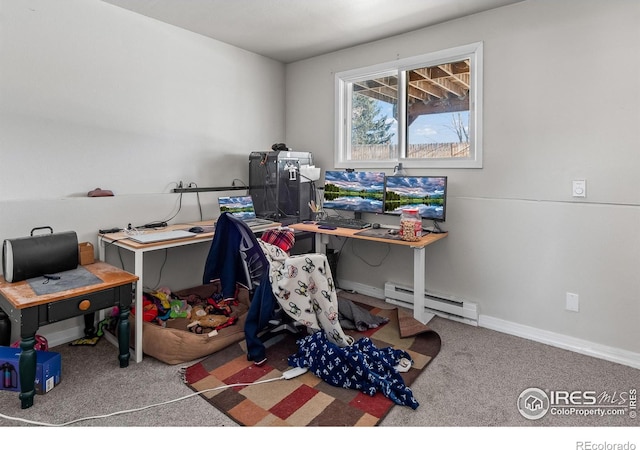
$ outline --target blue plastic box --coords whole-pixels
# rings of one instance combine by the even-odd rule
[[[61,379],[61,356],[59,353],[46,351],[36,351],[36,362],[37,360],[35,383],[35,389],[37,394],[44,394],[60,383]],[[0,390],[20,391],[19,358],[21,352],[21,348],[16,348],[0,346]]]

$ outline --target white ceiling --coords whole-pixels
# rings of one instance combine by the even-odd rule
[[[141,14],[279,61],[288,63],[415,30],[461,17],[518,2],[523,0],[185,0],[101,0],[106,2]]]

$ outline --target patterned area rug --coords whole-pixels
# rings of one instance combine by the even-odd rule
[[[308,372],[296,378],[205,392],[201,394],[208,402],[239,424],[247,426],[376,426],[393,407],[408,407],[399,406],[379,392],[372,397],[359,391],[332,386]],[[296,340],[302,335],[283,334],[267,343],[267,363],[260,367],[247,360],[244,341],[228,347],[187,368],[185,372],[185,381],[195,392],[203,391],[221,386],[239,383],[248,383],[279,377],[289,368],[287,358],[298,351]],[[378,328],[365,331],[344,330],[356,340],[365,336],[369,337],[378,348],[392,347],[405,350],[411,355],[414,363],[409,371],[401,374],[406,385],[410,386],[438,353],[441,345],[440,336],[428,327],[415,320],[410,314],[398,309],[380,309],[356,303],[376,315],[389,317],[390,321]]]

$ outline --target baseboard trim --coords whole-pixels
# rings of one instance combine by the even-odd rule
[[[375,298],[381,299],[385,299],[384,289],[379,289],[366,285],[358,283],[348,281],[344,280],[338,280],[339,284],[338,285],[340,289],[347,291],[351,291],[355,292]]]
[[[599,344],[565,335],[519,324],[490,316],[480,314],[478,318],[478,326],[511,335],[520,337],[537,342],[604,360],[628,366],[633,368],[640,369],[640,353],[633,352]],[[384,289],[379,289],[366,285],[345,280],[339,280],[339,287],[345,290],[352,291],[380,299],[385,299]]]
[[[84,326],[77,326],[54,332],[46,333],[48,344],[49,347],[53,347],[67,343],[83,337],[84,337]]]
[[[479,315],[478,325],[485,328],[549,345],[604,360],[640,369],[640,354],[608,346],[603,345],[561,334],[547,331],[489,316],[483,315]]]
[[[640,354],[633,352],[599,344],[557,333],[547,331],[481,314],[478,319],[478,326],[511,335],[523,338],[548,345],[635,368],[640,370]],[[84,336],[84,330],[82,326],[77,326],[57,332],[47,333],[48,345],[52,347],[73,341]],[[339,282],[340,289],[352,291],[375,298],[381,299],[385,298],[384,290],[344,280]]]

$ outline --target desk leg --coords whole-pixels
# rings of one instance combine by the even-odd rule
[[[19,372],[21,391],[19,395],[21,402],[21,408],[25,409],[33,406],[35,393],[35,382],[37,359],[36,353],[34,349],[35,341],[35,334],[28,336],[23,336],[20,344],[21,352],[19,358]]]
[[[135,359],[136,363],[142,362],[143,357],[142,347],[143,325],[143,278],[143,264],[144,254],[140,251],[134,251],[134,270],[135,274],[138,278],[135,294]]]
[[[130,356],[129,340],[130,332],[130,326],[129,319],[130,307],[121,304],[119,308],[118,335],[118,340],[119,354],[118,358],[120,362],[120,367],[123,368],[128,367]]]
[[[106,243],[99,235],[98,240],[98,259],[101,261],[106,262],[105,257],[106,259]]]
[[[104,262],[106,262],[106,242],[103,240],[101,235],[98,235],[98,260]],[[99,323],[103,320],[105,319],[105,311],[101,309],[98,313],[97,318],[97,322]]]
[[[21,351],[18,362],[19,368],[20,387],[21,391],[19,395],[21,402],[21,408],[26,409],[33,406],[35,394],[35,383],[37,359],[37,355],[34,348],[35,344],[35,336],[38,326],[37,312],[29,311],[22,317],[21,328],[21,340],[20,345]]]
[[[425,280],[426,258],[426,251],[425,247],[419,248],[414,248],[414,281],[413,285],[414,293],[414,318],[424,324],[428,323],[435,315],[425,311]]]
[[[315,252],[318,253],[326,254],[326,247],[329,242],[329,235],[327,235],[319,233],[315,233],[315,241],[314,245],[315,249]]]

